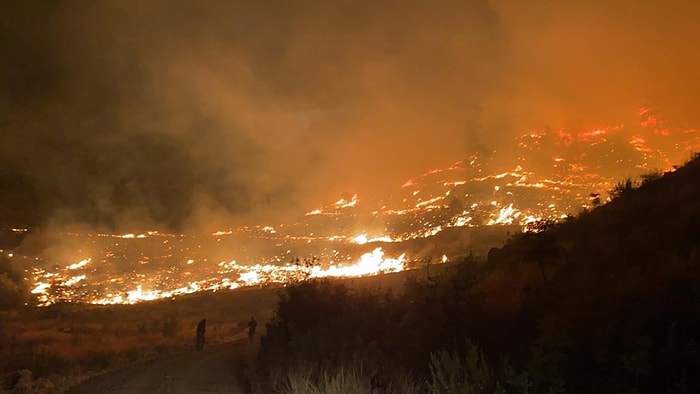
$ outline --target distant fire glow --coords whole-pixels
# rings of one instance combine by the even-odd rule
[[[118,234],[65,233],[61,235],[68,245],[82,245],[62,259],[54,256],[18,256],[7,253],[12,259],[24,259],[32,282],[32,293],[41,305],[63,302],[83,302],[101,304],[132,303],[173,297],[196,292],[290,283],[311,278],[364,276],[407,270],[421,266],[420,261],[451,261],[460,250],[445,251],[427,248],[415,256],[404,252],[412,240],[426,240],[448,230],[460,227],[506,226],[517,231],[531,231],[532,224],[543,220],[557,221],[606,201],[607,192],[627,175],[670,171],[700,149],[700,131],[676,127],[661,115],[646,107],[639,109],[640,122],[633,125],[601,125],[590,130],[528,130],[514,140],[509,154],[502,156],[497,152],[476,153],[462,160],[431,169],[396,184],[395,193],[379,201],[369,201],[356,194],[347,194],[335,201],[309,211],[295,222],[221,229],[205,235],[169,234],[155,231]],[[32,232],[19,227],[13,231],[20,234]]]

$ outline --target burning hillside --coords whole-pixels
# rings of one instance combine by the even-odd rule
[[[355,194],[306,213],[295,222],[225,229],[209,234],[168,234],[154,231],[140,234],[104,234],[84,232],[65,232],[56,237],[57,246],[38,253],[23,245],[12,257],[24,265],[33,282],[33,292],[42,305],[61,301],[97,303],[128,303],[172,297],[182,294],[297,281],[315,277],[337,276],[352,277],[399,271],[458,258],[466,250],[486,247],[469,238],[452,249],[431,241],[447,229],[468,228],[476,232],[492,226],[506,226],[510,229],[524,229],[528,224],[542,220],[559,220],[606,199],[606,194],[621,178],[653,171],[669,171],[700,149],[700,134],[697,130],[677,128],[647,108],[640,108],[640,124],[611,126],[581,131],[553,130],[530,131],[518,136],[509,152],[481,151],[443,168],[431,169],[397,186],[394,194],[380,201],[365,201]],[[408,244],[423,239],[424,245],[417,249]]]

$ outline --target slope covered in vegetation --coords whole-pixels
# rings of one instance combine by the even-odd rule
[[[542,224],[538,231],[514,235],[501,249],[493,248],[485,259],[470,257],[452,270],[425,280],[410,280],[401,293],[352,291],[343,285],[326,282],[311,282],[288,288],[280,300],[276,316],[267,326],[251,387],[265,391],[326,391],[341,384],[350,384],[365,392],[630,392],[700,392],[700,156],[674,172],[645,178],[640,187],[629,181],[617,186],[614,201],[559,224]]]

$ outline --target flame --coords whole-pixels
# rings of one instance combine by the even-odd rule
[[[46,292],[51,286],[51,284],[43,282],[38,282],[37,284],[36,282],[34,289],[30,291],[33,294],[42,294]]]
[[[416,184],[413,179],[410,179],[400,186],[403,188],[409,187],[417,185]]]
[[[582,132],[578,134],[579,139],[581,139],[585,140],[604,135],[608,133],[608,129],[597,129],[590,131],[586,132]]]
[[[66,286],[72,286],[81,281],[86,279],[86,275],[80,275],[71,278],[63,284]]]
[[[83,260],[82,260],[77,263],[69,265],[67,268],[67,269],[72,270],[78,269],[83,267],[92,261],[90,260],[92,259],[88,258]]]
[[[161,233],[154,231],[119,234],[64,234],[71,237],[83,237],[84,243],[73,256],[92,256],[76,263],[69,261],[41,261],[29,266],[34,294],[42,305],[63,301],[102,303],[131,303],[166,298],[199,291],[210,291],[300,281],[313,277],[370,275],[393,270],[405,270],[405,256],[385,258],[380,247],[360,256],[358,249],[374,242],[399,243],[433,236],[449,228],[509,225],[530,231],[528,224],[544,220],[562,220],[569,213],[590,206],[589,194],[608,191],[619,179],[603,171],[609,165],[640,170],[640,174],[655,169],[670,170],[693,152],[700,150],[700,134],[696,129],[678,128],[648,107],[639,107],[639,123],[582,130],[529,130],[515,139],[508,161],[504,162],[494,152],[474,154],[447,167],[433,168],[407,180],[396,193],[376,203],[363,201],[369,208],[364,212],[353,208],[359,205],[358,194],[342,198],[310,211],[294,223],[277,223],[273,226],[245,226],[217,231],[203,236]],[[380,232],[357,228],[357,223],[371,223],[373,230],[385,226]],[[228,249],[216,249],[225,244],[236,246]],[[11,229],[18,234],[27,229]],[[303,257],[306,252],[320,255]],[[100,263],[88,266],[94,259]]]
[[[405,253],[396,258],[385,257],[381,247],[377,247],[371,252],[365,253],[354,263],[331,263],[325,268],[318,264],[310,266],[289,264],[280,266],[273,264],[240,265],[234,261],[217,263],[221,277],[189,282],[186,286],[176,287],[169,290],[156,288],[153,282],[137,283],[133,289],[115,293],[108,293],[101,297],[90,298],[87,302],[100,305],[115,304],[131,304],[168,298],[203,291],[215,291],[275,283],[285,283],[296,282],[311,278],[368,276],[405,270]],[[36,279],[32,292],[43,307],[52,304],[67,296],[57,297],[51,294],[52,281],[67,287],[74,287],[86,281],[87,275],[81,275],[62,280],[60,276],[37,269],[34,277],[49,279],[45,281]],[[237,276],[236,280],[231,280],[230,273]]]
[[[354,194],[350,200],[343,198],[340,199],[330,206],[315,209],[311,211],[306,213],[305,216],[322,215],[320,214],[331,215],[336,215],[340,210],[357,206],[359,202],[358,194]]]
[[[404,270],[404,263],[405,253],[395,259],[383,257],[384,253],[381,248],[376,248],[371,252],[363,254],[358,262],[354,264],[346,266],[340,265],[336,266],[332,265],[327,269],[324,270],[316,267],[312,270],[310,278],[336,277],[356,277],[372,275],[376,275],[381,273],[398,272]]]
[[[361,234],[353,238],[353,242],[362,245],[366,244],[368,242],[368,238],[365,234]]]
[[[346,208],[356,206],[359,200],[357,194],[354,194],[350,200],[347,200],[342,198],[334,203],[337,208]]]
[[[636,134],[631,137],[631,138],[629,142],[631,146],[632,146],[638,151],[647,154],[652,152],[652,150],[648,147],[646,139],[641,135]]]
[[[362,245],[369,243],[378,242],[395,242],[396,240],[389,236],[383,236],[370,238],[365,234],[360,234],[353,238],[352,242],[357,244]]]
[[[501,208],[495,218],[490,219],[487,223],[488,226],[499,224],[512,224],[515,219],[519,217],[522,214],[516,210],[511,202],[507,207]]]

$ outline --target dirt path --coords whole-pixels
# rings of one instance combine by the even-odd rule
[[[252,353],[252,349],[246,340],[239,340],[234,342],[210,346],[201,352],[191,351],[165,358],[138,363],[113,372],[91,378],[69,391],[69,393],[222,393],[243,393],[232,369],[237,364],[236,360],[246,357]]]

